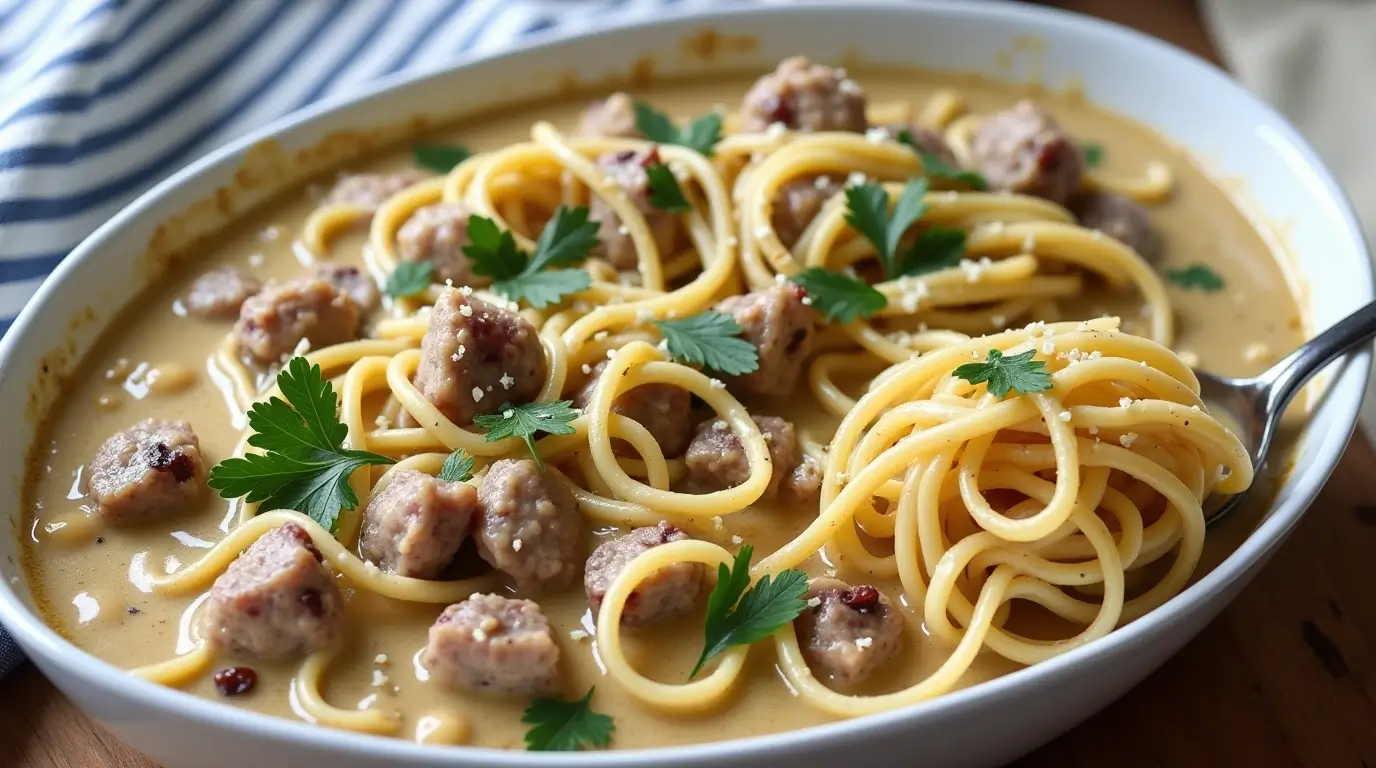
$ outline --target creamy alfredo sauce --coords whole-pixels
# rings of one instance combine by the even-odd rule
[[[206,365],[230,325],[185,317],[178,300],[195,276],[212,266],[233,265],[267,280],[291,278],[305,269],[293,242],[330,177],[314,185],[288,192],[201,247],[134,303],[91,352],[33,451],[26,495],[28,574],[49,623],[81,647],[125,669],[161,661],[190,646],[181,620],[192,599],[152,596],[146,576],[193,562],[223,534],[229,503],[208,492],[201,508],[167,522],[131,529],[102,528],[86,517],[84,466],[107,437],[147,416],[188,420],[197,432],[208,466],[230,455],[242,429]],[[1179,325],[1176,350],[1209,370],[1235,375],[1255,373],[1303,338],[1299,309],[1273,249],[1219,184],[1207,179],[1193,160],[1150,130],[1069,97],[1034,93],[1074,136],[1103,145],[1106,170],[1134,176],[1152,159],[1170,164],[1178,185],[1172,200],[1149,211],[1165,236],[1165,269],[1204,261],[1227,281],[1224,292],[1209,294],[1170,287]],[[489,699],[430,686],[416,660],[440,606],[407,604],[351,590],[343,584],[350,618],[348,650],[333,663],[324,694],[336,706],[374,707],[402,713],[406,737],[431,727],[425,716],[445,710],[467,715],[469,744],[521,748],[523,702]],[[720,740],[805,727],[830,718],[790,696],[775,668],[770,644],[754,647],[736,696],[725,711],[691,719],[658,714],[639,705],[602,676],[592,642],[584,633],[593,629],[581,587],[540,600],[563,653],[564,695],[573,696],[598,683],[596,708],[617,718],[614,747],[627,748]],[[622,633],[632,661],[655,680],[684,681],[702,643],[702,600],[695,614],[646,630]],[[859,72],[855,75],[875,103],[903,100],[919,104],[939,87],[960,87],[973,112],[1000,109],[1026,94],[1012,87],[916,72]],[[571,129],[585,98],[513,108],[435,136],[483,151],[528,138],[529,125],[541,118]],[[814,510],[765,506],[732,517],[714,538],[731,549],[733,535],[754,543],[757,553],[771,552],[806,526]],[[708,83],[668,84],[637,89],[635,94],[674,116],[698,115],[718,103],[737,104],[755,73]],[[860,692],[875,693],[905,687],[935,669],[948,652],[924,633],[919,612],[909,612],[902,652]],[[224,700],[229,704],[294,718],[288,688],[296,663],[276,665],[221,656],[215,668],[245,663],[259,671],[259,684],[251,694]],[[1265,493],[1256,493],[1247,511],[1212,530],[1198,576],[1221,560],[1252,527],[1265,505]],[[1086,294],[1082,316],[1120,313],[1128,331],[1145,331],[1131,300]],[[962,680],[966,686],[1012,671],[1017,665],[985,652]],[[363,233],[338,238],[332,250],[339,262],[359,264]],[[809,426],[819,426],[816,407],[783,407],[761,408]],[[397,169],[409,164],[409,153],[401,147],[392,155],[359,165],[356,170]],[[196,695],[220,699],[208,676],[191,689]],[[898,584],[879,580],[877,585],[889,595],[902,595]],[[853,584],[871,580],[864,573],[839,573]],[[808,570],[821,574],[827,565],[814,560]],[[606,532],[588,540],[589,552]]]

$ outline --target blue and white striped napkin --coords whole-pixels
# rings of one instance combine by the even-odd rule
[[[667,5],[711,5],[711,0],[191,0],[0,0],[0,336],[43,280],[80,240],[147,188],[215,148],[286,113],[392,72],[435,68],[461,54],[496,50],[533,33],[595,25],[607,19],[647,15]]]
[[[549,30],[569,31],[650,14],[668,5],[711,5],[723,0],[0,0],[0,336],[5,332],[42,281],[80,240],[145,190],[210,151],[289,112],[392,72],[436,68],[462,54],[499,50],[519,38]],[[10,638],[0,629],[0,676],[23,659]]]

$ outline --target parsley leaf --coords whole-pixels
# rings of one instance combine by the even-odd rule
[[[320,368],[297,356],[277,375],[277,384],[286,400],[276,397],[254,404],[247,417],[253,433],[247,443],[265,452],[224,460],[211,469],[208,485],[225,498],[245,497],[246,502],[263,502],[271,509],[291,509],[299,511],[334,532],[340,509],[354,509],[359,501],[347,481],[354,471],[365,466],[394,464],[391,458],[366,451],[346,450],[343,445],[348,429],[337,417],[338,400],[330,383],[323,380]]]
[[[811,267],[793,276],[789,279],[804,289],[813,302],[813,307],[822,312],[827,319],[841,323],[847,323],[862,317],[868,317],[888,306],[885,295],[861,280],[820,267]]]
[[[899,131],[898,140],[912,149],[921,158],[925,175],[931,178],[942,179],[964,184],[975,190],[982,191],[988,188],[987,180],[980,173],[964,169],[951,165],[937,155],[923,149],[918,143],[910,130],[905,128]]]
[[[985,362],[964,364],[954,370],[953,375],[975,385],[986,381],[988,391],[1002,398],[1011,390],[1023,394],[1043,391],[1052,388],[1051,379],[1043,361],[1034,360],[1035,349],[1005,358],[1000,350],[990,349]]]
[[[1085,142],[1080,145],[1081,152],[1083,156],[1085,165],[1090,168],[1094,168],[1101,165],[1104,158],[1105,150],[1102,144],[1091,142]]]
[[[665,340],[669,352],[673,357],[690,364],[702,365],[725,374],[735,376],[751,373],[758,369],[758,351],[754,344],[739,337],[743,329],[731,315],[715,311],[707,311],[682,319],[656,321],[655,325]]]
[[[534,751],[578,751],[586,747],[607,747],[615,729],[614,720],[609,716],[593,711],[590,706],[591,698],[595,690],[595,686],[581,699],[573,702],[548,698],[538,698],[532,701],[523,713],[522,722],[532,726],[524,736],[527,750]]]
[[[1225,284],[1223,278],[1207,265],[1200,263],[1195,263],[1183,269],[1167,271],[1166,276],[1169,281],[1183,288],[1189,289],[1196,288],[1208,293],[1212,293],[1222,290]]]
[[[432,282],[433,266],[429,261],[400,261],[387,279],[385,289],[388,294],[397,298],[404,298],[416,295],[425,291]]]
[[[576,431],[570,424],[578,415],[572,408],[572,400],[565,400],[548,403],[533,403],[517,405],[505,402],[496,413],[475,416],[474,423],[489,430],[486,435],[486,442],[495,442],[513,436],[525,442],[532,457],[543,472],[544,464],[534,445],[534,435],[542,431],[554,435],[571,434]]]
[[[554,270],[549,268],[571,265],[584,259],[596,242],[597,222],[588,222],[588,210],[584,207],[570,208],[561,204],[537,240],[534,254],[528,254],[518,247],[511,232],[500,230],[492,220],[475,214],[469,217],[468,226],[469,244],[463,247],[463,252],[472,262],[473,273],[493,278],[493,291],[512,301],[523,301],[537,309],[542,309],[570,294],[585,290],[591,285],[591,276],[585,270]]]
[[[462,145],[419,144],[412,147],[413,161],[420,166],[441,173],[447,173],[472,155],[471,151]]]
[[[650,204],[657,209],[672,213],[682,213],[692,209],[674,173],[665,164],[655,163],[646,168]]]
[[[550,267],[567,266],[582,261],[597,243],[598,222],[588,222],[588,208],[580,206],[573,208],[561,205],[546,225],[536,243],[536,249],[530,263],[530,270],[543,270]]]
[[[899,252],[900,241],[905,233],[927,210],[923,200],[928,188],[927,179],[916,179],[907,182],[891,214],[889,210],[890,197],[882,185],[874,182],[848,187],[845,191],[847,203],[846,222],[874,246],[886,277],[892,279],[903,275],[899,268],[904,259]]]
[[[733,566],[719,565],[717,583],[708,599],[704,648],[689,677],[695,677],[707,662],[731,647],[752,644],[768,637],[801,614],[806,607],[807,577],[801,570],[784,570],[774,579],[767,575],[750,588],[749,564],[754,548],[747,544],[737,553]]]
[[[634,104],[637,129],[649,140],[656,143],[684,146],[710,158],[716,144],[720,141],[723,122],[722,116],[713,112],[698,118],[681,130],[676,128],[668,116],[656,110],[646,102],[636,100]]]
[[[446,459],[439,474],[438,479],[451,482],[463,482],[471,478],[475,459],[460,449],[451,453]]]
[[[967,234],[964,230],[938,225],[933,225],[918,235],[912,247],[902,255],[899,264],[899,274],[905,276],[918,276],[958,265],[965,251]]]
[[[473,261],[473,272],[499,280],[506,280],[519,276],[528,264],[527,254],[519,249],[511,232],[499,229],[493,220],[473,213],[469,218],[467,230],[470,243],[462,248],[465,255]]]

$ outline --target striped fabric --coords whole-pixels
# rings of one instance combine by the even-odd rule
[[[211,150],[282,115],[385,74],[438,67],[462,53],[494,51],[523,36],[552,30],[569,31],[597,25],[601,20],[649,15],[665,6],[709,5],[722,0],[0,0],[0,336],[59,261],[84,237],[140,193]]]
[[[145,190],[211,150],[282,115],[388,73],[435,68],[463,53],[494,51],[530,34],[591,28],[606,19],[646,16],[665,6],[709,5],[725,0],[0,0],[0,336],[5,332],[41,282],[82,238]],[[0,676],[23,660],[10,638],[0,629]]]

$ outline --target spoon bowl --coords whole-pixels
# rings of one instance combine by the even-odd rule
[[[1376,335],[1376,301],[1363,307],[1299,347],[1269,369],[1255,377],[1235,378],[1196,371],[1200,386],[1200,395],[1211,412],[1227,421],[1248,452],[1255,472],[1260,473],[1266,466],[1267,455],[1282,415],[1293,398],[1313,376],[1336,358],[1369,341]],[[1214,494],[1204,504],[1205,523],[1211,524],[1223,518],[1241,502],[1245,494],[1224,495]]]

